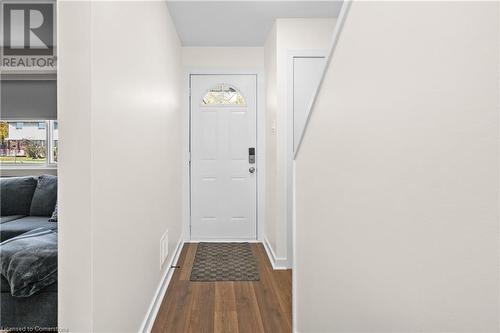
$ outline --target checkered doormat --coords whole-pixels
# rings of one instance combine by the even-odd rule
[[[255,281],[260,280],[259,273],[257,267],[257,263],[249,243],[199,243],[198,246],[190,279],[192,281]]]

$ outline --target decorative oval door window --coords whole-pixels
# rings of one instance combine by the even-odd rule
[[[205,106],[213,106],[228,105],[245,106],[246,104],[245,100],[239,90],[234,87],[227,84],[221,83],[211,88],[205,95],[202,100],[201,104]]]

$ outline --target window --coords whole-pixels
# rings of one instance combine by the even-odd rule
[[[52,144],[51,149],[51,158],[50,162],[54,164],[57,163],[58,157],[58,122],[56,121],[52,121],[51,124],[52,125],[50,133],[51,135],[51,140]]]
[[[57,154],[58,138],[57,121],[50,121],[38,120],[18,122],[16,121],[5,120],[0,122],[0,164],[3,166],[12,166],[16,167],[27,166],[49,166],[57,163]]]
[[[202,105],[236,105],[243,106],[246,104],[244,98],[239,91],[235,88],[229,85],[225,84],[218,84],[207,92],[203,98]]]

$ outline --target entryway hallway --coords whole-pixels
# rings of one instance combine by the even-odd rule
[[[252,243],[251,247],[257,262],[260,277],[260,281],[191,282],[190,277],[198,244],[194,243],[186,243],[183,248],[175,271],[162,303],[152,330],[153,333],[166,332],[216,332],[247,333],[270,332],[274,333],[291,332],[292,270],[273,270],[263,245],[259,243]]]
[[[72,332],[253,332],[343,333],[348,332],[499,332],[500,164],[500,64],[499,1],[58,1],[57,8],[58,211],[58,328]],[[259,282],[190,282],[197,242],[250,241],[259,262]],[[231,76],[256,76],[251,86]],[[195,76],[205,78],[193,85]]]

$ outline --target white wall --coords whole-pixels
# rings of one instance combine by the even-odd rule
[[[182,47],[182,63],[185,68],[196,69],[237,69],[260,68],[264,66],[264,47]]]
[[[57,1],[58,41],[58,118],[60,138],[58,152],[58,212],[59,216],[58,263],[58,327],[89,333],[92,329],[92,265],[91,176],[92,163],[91,144],[91,98],[90,87],[91,79],[90,64],[91,22],[90,18],[91,8],[90,2],[77,2]]]
[[[60,272],[60,326],[75,331],[131,332],[138,330],[160,281],[159,245],[162,234],[169,229],[169,255],[173,255],[175,247],[181,236],[181,176],[180,91],[181,52],[179,41],[165,2],[94,2],[90,4],[61,2],[59,10],[60,49],[59,92],[60,100],[59,111],[61,134],[61,159],[59,163],[61,197]]]
[[[266,75],[268,79],[267,96],[267,110],[268,114],[267,121],[266,143],[268,147],[266,156],[268,175],[266,181],[267,196],[266,203],[266,238],[278,260],[289,266],[288,258],[290,255],[288,234],[291,230],[291,217],[288,213],[287,203],[289,190],[287,186],[288,182],[287,161],[290,156],[291,152],[288,148],[288,118],[289,114],[288,97],[288,80],[293,79],[288,77],[288,55],[291,50],[326,50],[330,44],[335,23],[335,19],[277,19],[274,26],[267,39],[265,46]],[[272,130],[272,125],[276,123],[276,131]]]
[[[265,134],[266,138],[266,183],[265,181],[266,191],[265,198],[266,202],[265,219],[266,223],[265,228],[265,240],[274,252],[277,247],[276,223],[277,213],[277,189],[276,185],[277,175],[277,153],[276,146],[277,142],[276,135],[276,124],[278,103],[277,102],[277,26],[275,23],[268,36],[264,46],[265,52],[266,97],[266,130]]]
[[[499,264],[498,190],[499,156],[499,11],[497,2],[355,2],[352,6],[331,64],[328,71],[296,162],[297,276],[297,332],[498,332]]]

